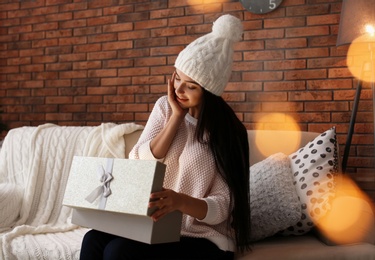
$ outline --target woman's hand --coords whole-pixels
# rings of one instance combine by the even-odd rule
[[[182,118],[185,116],[188,111],[188,109],[183,109],[179,104],[176,99],[174,84],[176,76],[176,72],[177,71],[173,72],[172,77],[171,79],[168,79],[168,101],[172,109],[173,115],[178,116],[176,117]]]
[[[157,221],[164,216],[169,213],[177,210],[183,213],[199,219],[203,219],[206,215],[208,207],[205,201],[200,199],[194,198],[184,194],[175,192],[175,191],[168,189],[163,189],[163,191],[153,193],[150,195],[150,199],[149,208],[157,208],[157,210],[152,214],[151,218],[155,221]]]

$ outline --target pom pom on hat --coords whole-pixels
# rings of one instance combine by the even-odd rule
[[[175,67],[191,78],[208,91],[218,96],[221,96],[231,76],[233,59],[233,44],[241,40],[243,32],[242,22],[237,18],[228,14],[219,17],[213,24],[212,32],[200,37],[188,45],[185,49],[181,51],[176,60]]]

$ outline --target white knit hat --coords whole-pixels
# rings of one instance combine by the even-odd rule
[[[175,63],[175,67],[191,78],[201,86],[210,92],[218,96],[221,96],[228,82],[232,72],[233,44],[241,40],[243,31],[242,23],[239,19],[231,15],[227,14],[219,17],[214,23],[212,28],[212,32],[200,37],[191,43],[183,50],[179,54]]]

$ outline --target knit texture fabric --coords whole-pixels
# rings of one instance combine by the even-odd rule
[[[233,59],[233,44],[241,39],[243,31],[242,23],[239,19],[231,15],[223,15],[214,22],[211,33],[205,35],[197,39],[188,45],[185,49],[181,51],[176,60],[175,67],[191,78],[208,91],[218,96],[222,94],[231,76]]]
[[[25,127],[13,129],[8,132],[0,153],[0,215],[2,228],[0,230],[0,259],[12,260],[21,259],[31,259],[35,260],[44,259],[79,259],[82,237],[89,230],[70,223],[72,209],[61,205],[63,198],[72,160],[75,155],[116,157],[125,158],[125,148],[124,135],[143,128],[144,127],[133,124],[125,124],[119,125],[111,123],[106,123],[96,127],[68,127],[46,124],[35,127]],[[10,205],[16,205],[20,194],[22,202],[18,207],[11,208]],[[9,224],[5,225],[2,221],[5,214]],[[17,195],[17,200],[11,197]]]
[[[182,222],[181,235],[193,237],[200,237],[209,239],[217,245],[223,250],[235,251],[234,243],[231,237],[231,231],[227,229],[229,216],[229,201],[230,195],[229,188],[216,170],[215,162],[211,151],[207,145],[200,144],[195,137],[195,132],[197,121],[196,119],[187,114],[184,121],[182,122],[166,156],[163,161],[167,165],[164,183],[164,188],[171,189],[191,196],[197,198],[203,199],[207,202],[208,210],[206,217],[200,221],[190,216],[184,214]],[[138,142],[130,153],[128,158],[141,159],[155,159],[150,150],[150,141],[162,130],[172,114],[172,111],[168,103],[167,97],[163,95],[156,103],[145,128],[140,137]]]
[[[20,212],[22,201],[23,194],[22,190],[18,185],[10,183],[0,183],[0,232],[2,228],[6,228],[13,225],[18,217]]]

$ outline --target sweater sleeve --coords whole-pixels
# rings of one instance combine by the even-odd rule
[[[157,160],[163,162],[164,158],[160,159],[156,159],[152,153],[150,147],[150,143],[153,138],[163,129],[166,123],[169,116],[170,112],[167,96],[163,96],[157,100],[148,120],[144,129],[138,141],[131,150],[129,154],[129,158],[132,159]]]
[[[230,194],[229,189],[227,185],[221,177],[221,176],[217,175],[215,179],[214,184],[209,195],[203,199],[207,204],[208,208],[207,213],[204,219],[199,220],[197,221],[203,222],[210,225],[215,225],[228,220],[231,211],[230,209],[231,205],[230,200]]]

